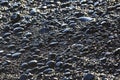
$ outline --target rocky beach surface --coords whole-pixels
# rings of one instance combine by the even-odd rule
[[[120,80],[120,0],[0,0],[0,80]]]

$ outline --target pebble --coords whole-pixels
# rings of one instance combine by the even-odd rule
[[[27,74],[23,74],[20,76],[20,80],[27,80],[28,78]]]
[[[51,68],[54,68],[55,66],[55,61],[51,60],[50,60],[45,64],[47,65]]]
[[[83,22],[95,21],[95,18],[87,17],[79,17],[79,20]]]
[[[43,73],[47,74],[51,74],[54,73],[54,69],[50,68],[48,68],[44,70]]]
[[[118,48],[113,51],[113,55],[118,55],[120,52],[120,48]]]
[[[56,58],[56,53],[54,53],[50,52],[48,55],[48,59],[51,60],[57,59]]]
[[[1,0],[0,3],[0,5],[4,6],[8,6],[9,3],[8,0]]]
[[[19,57],[23,54],[19,52],[17,52],[11,55],[13,56],[11,57],[16,58],[21,58]]]
[[[39,61],[36,60],[32,60],[28,62],[28,66],[31,67],[36,67],[37,66],[37,62]]]
[[[96,77],[92,74],[86,74],[83,78],[83,80],[94,80],[95,78]]]
[[[18,22],[19,20],[20,22],[21,17],[19,13],[13,13],[11,17],[11,21],[14,23]]]

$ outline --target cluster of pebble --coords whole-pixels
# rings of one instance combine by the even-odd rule
[[[0,0],[0,80],[119,80],[120,78],[120,0]]]

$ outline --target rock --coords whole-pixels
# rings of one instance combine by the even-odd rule
[[[120,48],[118,48],[113,51],[113,55],[119,55],[120,53]]]
[[[79,17],[78,19],[83,22],[95,21],[95,18],[87,17]]]
[[[18,22],[21,18],[20,14],[18,13],[13,13],[11,17],[11,21],[14,23]]]
[[[43,73],[47,74],[51,74],[54,73],[54,69],[50,68],[48,68],[44,70]]]
[[[13,56],[11,57],[16,58],[21,58],[19,57],[23,54],[19,52],[17,52],[11,55]]]
[[[48,59],[51,60],[57,59],[56,58],[56,53],[51,53],[51,51],[48,55]]]
[[[46,65],[47,65],[51,68],[54,68],[55,66],[55,61],[51,60],[47,62]]]
[[[88,74],[84,76],[83,79],[84,80],[95,80],[95,76],[92,74]]]
[[[23,74],[20,76],[20,80],[27,80],[28,78],[27,74]]]
[[[28,63],[25,63],[25,62],[21,64],[22,69],[23,68],[27,68],[28,67]]]
[[[58,67],[62,68],[63,66],[63,62],[62,61],[58,61],[56,64],[56,67]]]
[[[24,28],[20,27],[15,27],[17,28],[14,28],[13,32],[16,33],[24,31]]]
[[[36,60],[32,60],[28,62],[28,66],[31,67],[36,67],[37,66],[37,62],[39,61]]]
[[[40,34],[49,33],[50,29],[48,28],[43,28],[39,30],[39,32]]]
[[[58,42],[52,42],[48,45],[51,46],[59,45],[58,44]]]
[[[8,6],[9,3],[8,0],[1,0],[0,3],[1,6]]]

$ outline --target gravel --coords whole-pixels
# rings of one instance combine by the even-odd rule
[[[120,38],[120,1],[118,0],[60,0],[43,0],[39,1],[35,0],[0,0],[0,76],[0,80],[119,80],[120,78]]]

